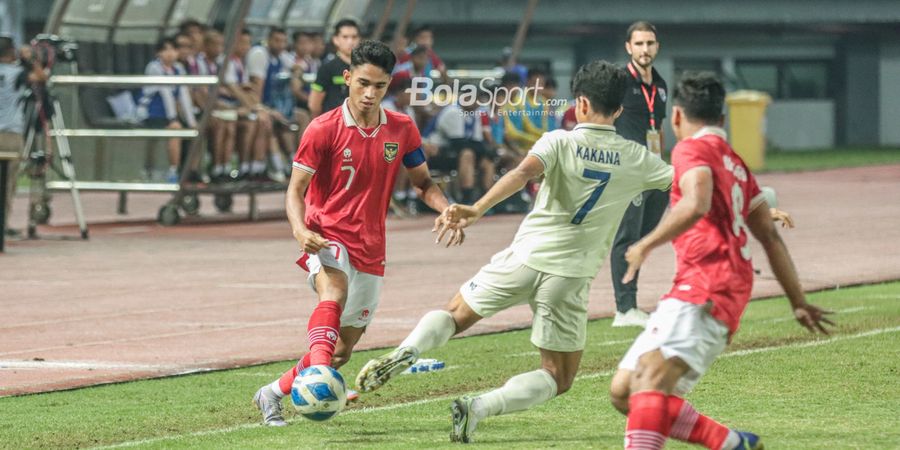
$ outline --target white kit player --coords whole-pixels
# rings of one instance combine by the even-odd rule
[[[454,335],[467,329],[483,318],[516,305],[528,303],[533,311],[532,343],[541,349],[541,369],[511,377],[503,387],[476,397],[463,397],[452,402],[453,422],[451,441],[469,442],[478,422],[489,416],[517,412],[545,402],[567,391],[574,381],[586,339],[588,294],[591,282],[601,267],[625,210],[635,196],[648,189],[669,189],[673,176],[672,168],[642,146],[617,135],[612,124],[622,110],[627,74],[622,68],[604,61],[595,61],[580,68],[573,81],[578,124],[573,131],[557,130],[544,135],[517,168],[509,172],[473,206],[453,205],[447,211],[448,218],[460,229],[472,225],[490,208],[522,189],[529,180],[544,176],[534,209],[523,221],[510,247],[500,252],[470,280],[464,283],[445,309],[427,313],[397,349],[366,364],[357,378],[357,384],[363,392],[375,390],[414,363],[421,354],[444,344]]]

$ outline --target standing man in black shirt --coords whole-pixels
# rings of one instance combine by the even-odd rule
[[[313,118],[321,114],[341,105],[348,96],[347,88],[344,79],[344,71],[349,71],[351,51],[358,45],[360,39],[358,23],[351,19],[343,19],[335,24],[332,42],[336,49],[334,57],[323,64],[317,74],[316,80],[311,86],[311,91],[308,98],[308,107]]]
[[[616,132],[625,138],[642,144],[658,156],[663,148],[661,126],[666,114],[666,105],[668,94],[666,83],[652,65],[660,48],[655,27],[647,21],[637,21],[629,27],[626,34],[625,48],[631,58],[626,67],[630,75],[623,104],[624,111],[615,122]],[[617,310],[612,326],[645,326],[648,315],[637,308],[637,273],[631,282],[625,284],[621,281],[628,268],[624,256],[628,248],[655,228],[667,207],[669,198],[668,192],[650,190],[636,197],[626,211],[614,240],[611,256],[611,267]]]

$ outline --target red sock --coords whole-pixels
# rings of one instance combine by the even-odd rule
[[[629,411],[627,422],[625,440],[625,448],[639,450],[658,450],[663,448],[672,422],[668,418],[667,395],[658,391],[642,391],[631,395],[629,399]]]
[[[335,301],[320,301],[310,317],[308,325],[308,339],[310,351],[310,365],[331,365],[332,358],[335,350],[335,346],[339,335],[340,319],[342,308],[340,304]]]
[[[703,445],[710,449],[719,450],[729,434],[729,428],[706,416],[702,415],[695,410],[690,403],[679,397],[672,395],[668,399],[668,414],[671,425],[670,437],[683,441]]]
[[[310,366],[310,353],[306,353],[298,362],[295,366],[288,370],[278,380],[280,391],[285,395],[289,394],[294,380],[301,371]]]

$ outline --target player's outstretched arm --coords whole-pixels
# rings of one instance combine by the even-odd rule
[[[771,267],[779,283],[787,295],[796,319],[811,332],[817,331],[828,334],[822,323],[832,325],[835,324],[824,315],[832,313],[807,302],[794,265],[786,246],[773,223],[768,205],[765,201],[750,212],[746,223],[754,237],[761,243],[765,251]]]
[[[490,190],[471,206],[461,205],[453,205],[448,212],[449,219],[460,227],[464,228],[473,224],[483,216],[489,209],[523,189],[528,181],[539,177],[544,171],[544,164],[537,156],[527,155],[516,168],[508,172],[492,186]]]
[[[439,186],[434,183],[428,169],[427,164],[423,163],[415,167],[407,168],[408,174],[410,181],[417,191],[418,196],[431,208],[441,214],[436,218],[432,232],[439,232],[436,243],[440,243],[444,236],[449,232],[449,238],[446,244],[447,247],[454,245],[460,245],[464,242],[465,234],[461,228],[453,227],[447,218],[447,210],[449,206],[449,202]]]
[[[713,178],[710,169],[704,166],[699,166],[686,171],[679,179],[679,187],[682,193],[682,198],[661,221],[653,231],[628,249],[625,258],[628,263],[628,269],[623,278],[623,283],[627,283],[632,280],[643,262],[653,249],[670,241],[687,230],[703,217],[710,210],[713,188]]]
[[[286,211],[289,222],[292,228],[293,235],[300,245],[301,249],[305,252],[310,253],[315,253],[327,246],[327,242],[322,236],[315,232],[308,229],[305,224],[305,193],[313,175],[305,171],[296,168],[292,170],[292,174],[286,194]]]

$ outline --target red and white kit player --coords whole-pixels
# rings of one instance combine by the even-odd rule
[[[626,449],[661,449],[668,438],[699,444],[712,449],[760,449],[763,445],[754,433],[733,430],[698,412],[683,399],[722,351],[738,328],[740,319],[750,299],[753,277],[749,239],[751,234],[760,242],[800,324],[812,331],[827,332],[822,323],[832,324],[822,309],[807,303],[790,256],[773,223],[773,215],[754,177],[728,143],[721,125],[725,93],[723,85],[713,74],[684,74],[675,93],[672,123],[678,142],[672,153],[675,174],[671,196],[672,209],[654,231],[630,248],[625,256],[630,266],[623,281],[627,282],[654,248],[672,240],[678,258],[674,286],[663,298],[649,320],[646,328],[625,355],[611,384],[611,399],[614,406],[628,416],[625,443]]]
[[[396,176],[403,165],[423,201],[434,210],[443,212],[449,203],[441,190],[432,182],[421,146],[421,137],[414,123],[405,115],[384,110],[380,105],[389,83],[396,57],[385,44],[374,41],[365,41],[352,51],[350,69],[343,74],[350,94],[342,106],[315,118],[304,133],[293,164],[294,168],[287,192],[287,214],[295,237],[304,253],[297,263],[309,271],[309,282],[320,299],[308,322],[309,350],[296,365],[273,382],[260,388],[253,399],[267,425],[284,426],[280,399],[288,393],[298,372],[311,365],[329,365],[338,369],[349,360],[352,350],[373,318],[380,296],[385,264],[385,218]],[[465,236],[459,231],[452,236],[452,244],[460,244]],[[436,219],[435,226],[442,224],[441,216]]]

